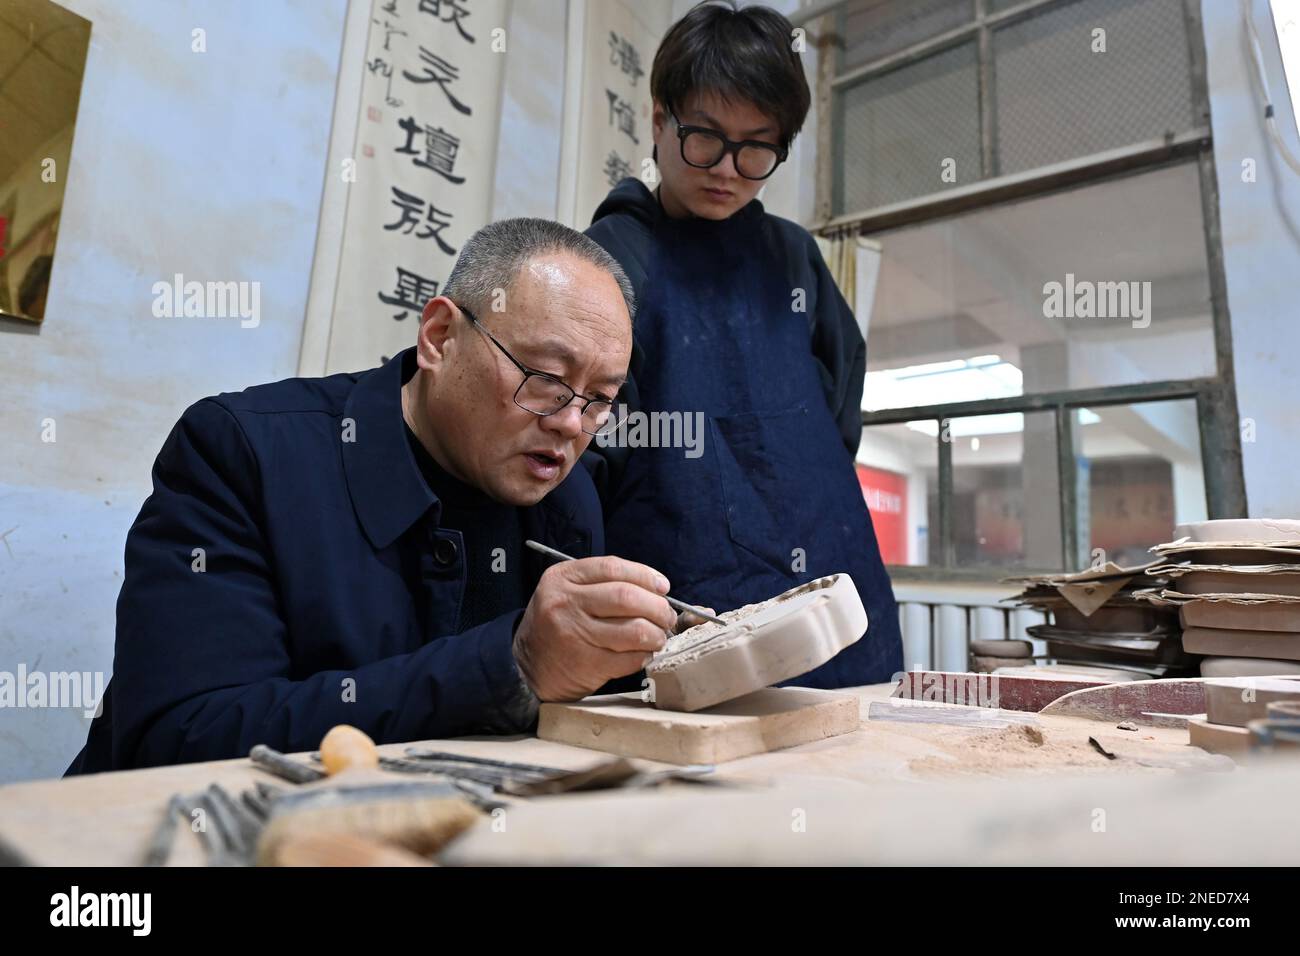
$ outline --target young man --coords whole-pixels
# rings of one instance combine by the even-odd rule
[[[668,31],[654,59],[651,76],[655,154],[661,180],[653,193],[637,178],[622,180],[598,209],[587,233],[619,260],[637,292],[638,314],[630,377],[620,396],[633,412],[702,413],[707,418],[703,454],[691,458],[675,448],[594,443],[585,460],[602,491],[609,551],[660,569],[691,599],[722,610],[760,601],[805,581],[839,571],[852,575],[869,613],[867,636],[826,664],[792,682],[821,688],[883,682],[903,668],[897,608],[853,466],[860,439],[865,346],[851,311],[838,291],[811,236],[796,224],[767,214],[755,196],[783,160],[808,111],[810,95],[788,20],[768,7],[710,3],[696,6]]]

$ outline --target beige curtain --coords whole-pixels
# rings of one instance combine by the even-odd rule
[[[857,236],[846,232],[839,232],[830,237],[817,236],[816,240],[824,259],[833,278],[845,299],[852,307],[856,300],[857,271],[856,266],[858,241]]]

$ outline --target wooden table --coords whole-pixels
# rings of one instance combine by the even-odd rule
[[[720,765],[714,775],[723,786],[678,784],[647,791],[610,791],[521,800],[507,810],[507,834],[470,832],[446,857],[446,862],[713,863],[1242,863],[1300,863],[1300,815],[1293,813],[1300,793],[1300,764],[1260,763],[1242,767],[1188,745],[1187,730],[1163,728],[1124,732],[1108,722],[1036,715],[1045,747],[1022,731],[868,719],[870,703],[888,698],[891,684],[847,690],[861,697],[862,725],[855,733]],[[234,794],[272,777],[240,759],[0,786],[0,842],[32,863],[48,865],[136,865],[172,793],[195,793],[216,782]],[[437,740],[438,750],[573,769],[607,758],[597,752],[527,737]],[[200,865],[204,858],[198,838],[181,833],[169,865]],[[1095,737],[1116,759],[1107,759],[1086,741]],[[381,746],[381,753],[400,756],[408,744]],[[639,760],[647,769],[667,766]]]

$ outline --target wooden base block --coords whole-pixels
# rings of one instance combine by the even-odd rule
[[[596,696],[574,703],[545,703],[541,707],[537,736],[541,739],[594,749],[627,757],[648,759],[677,764],[713,764],[852,732],[860,727],[859,702],[857,696],[810,688],[785,687],[764,689],[707,709],[691,713],[664,710],[642,701],[638,693]]]
[[[1282,701],[1300,701],[1300,680],[1282,677],[1274,678],[1267,677],[1249,678],[1227,678],[1208,681],[1205,689],[1207,719],[1215,723],[1244,728],[1249,721],[1267,718],[1267,704]]]
[[[1249,752],[1251,747],[1251,734],[1247,728],[1212,723],[1201,717],[1191,717],[1188,722],[1190,744],[1201,748],[1209,752],[1230,755],[1241,755]]]

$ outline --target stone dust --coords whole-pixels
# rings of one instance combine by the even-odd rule
[[[919,776],[930,777],[1018,774],[1045,774],[1062,772],[1095,773],[1132,772],[1138,765],[1133,761],[1112,761],[1099,754],[1088,742],[1086,734],[1075,739],[1059,731],[1046,732],[1039,727],[1019,724],[1009,727],[931,740],[934,745],[952,757],[934,755],[910,760],[908,767]],[[1142,767],[1143,770],[1155,771],[1163,768]]]

